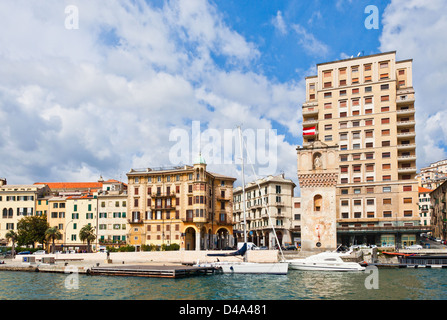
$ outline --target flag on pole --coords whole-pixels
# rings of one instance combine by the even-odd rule
[[[311,127],[303,128],[303,135],[315,135],[316,133],[316,127],[315,126]]]

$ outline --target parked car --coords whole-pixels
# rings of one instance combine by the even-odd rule
[[[29,251],[22,251],[16,254],[21,255],[31,254],[31,252]]]
[[[293,245],[289,245],[284,248],[286,250],[297,250],[297,247]]]
[[[419,250],[423,248],[421,245],[414,244],[414,245],[409,246],[405,247],[405,249],[409,249],[412,250],[410,249],[415,249]]]
[[[41,255],[46,254],[45,250],[38,250],[33,253],[35,255]]]

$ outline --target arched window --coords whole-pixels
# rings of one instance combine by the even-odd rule
[[[322,196],[320,195],[315,195],[314,198],[314,211],[321,211],[322,205]]]

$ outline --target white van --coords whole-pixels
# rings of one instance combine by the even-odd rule
[[[250,250],[258,250],[259,248],[252,242],[247,242],[247,249]],[[237,249],[239,250],[244,244],[243,242],[239,242],[237,245]]]

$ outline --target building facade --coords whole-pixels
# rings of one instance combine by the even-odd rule
[[[6,240],[6,234],[11,230],[17,232],[17,224],[23,217],[36,215],[36,202],[48,195],[50,191],[48,187],[44,184],[30,185],[9,185],[5,184],[0,186],[0,236],[1,242],[10,245],[11,243]]]
[[[317,140],[337,150],[336,160],[337,174],[335,192],[337,240],[338,244],[371,244],[405,246],[416,242],[418,235],[426,229],[420,223],[418,205],[418,184],[416,179],[415,106],[414,90],[412,86],[412,60],[396,61],[396,52],[388,52],[374,55],[318,64],[316,76],[306,77],[306,101],[303,105],[303,150],[298,150],[298,159],[302,152],[308,152]],[[316,164],[309,160],[307,170]],[[299,171],[307,169],[298,163]],[[303,217],[306,212],[303,206]]]
[[[293,211],[293,203],[295,183],[291,180],[285,178],[283,174],[281,175],[265,177],[245,185],[246,206],[247,240],[259,246],[265,246],[271,249],[275,247],[277,237],[280,245],[289,244],[293,243],[292,231]],[[237,234],[237,242],[244,242],[243,196],[242,187],[236,187],[233,192],[233,217],[235,234]],[[276,233],[276,238],[273,232],[272,223]]]
[[[194,165],[164,169],[132,169],[128,174],[128,202],[127,215],[129,224],[128,243],[137,247],[144,245],[150,245],[161,246],[175,243],[179,245],[181,250],[196,250],[224,248],[233,244],[232,215],[233,184],[236,179],[207,171],[204,159],[199,157]]]
[[[438,187],[430,193],[431,204],[433,208],[431,217],[432,235],[443,240],[447,240],[447,196],[447,180]]]
[[[419,185],[422,187],[433,190],[440,186],[443,182],[447,180],[447,158],[446,160],[442,160],[432,163],[427,167],[421,168],[420,172],[418,175]]]
[[[116,246],[125,245],[127,242],[127,236],[129,231],[129,227],[127,217],[127,185],[117,180],[108,180],[103,182],[102,188],[98,194],[98,212],[96,225],[97,237],[96,246],[102,245],[105,246]]]
[[[421,187],[418,188],[419,194],[419,199],[418,203],[419,207],[419,213],[421,221],[421,225],[426,226],[430,226],[431,224],[431,215],[433,207],[432,207],[431,203],[430,194],[433,190]]]

